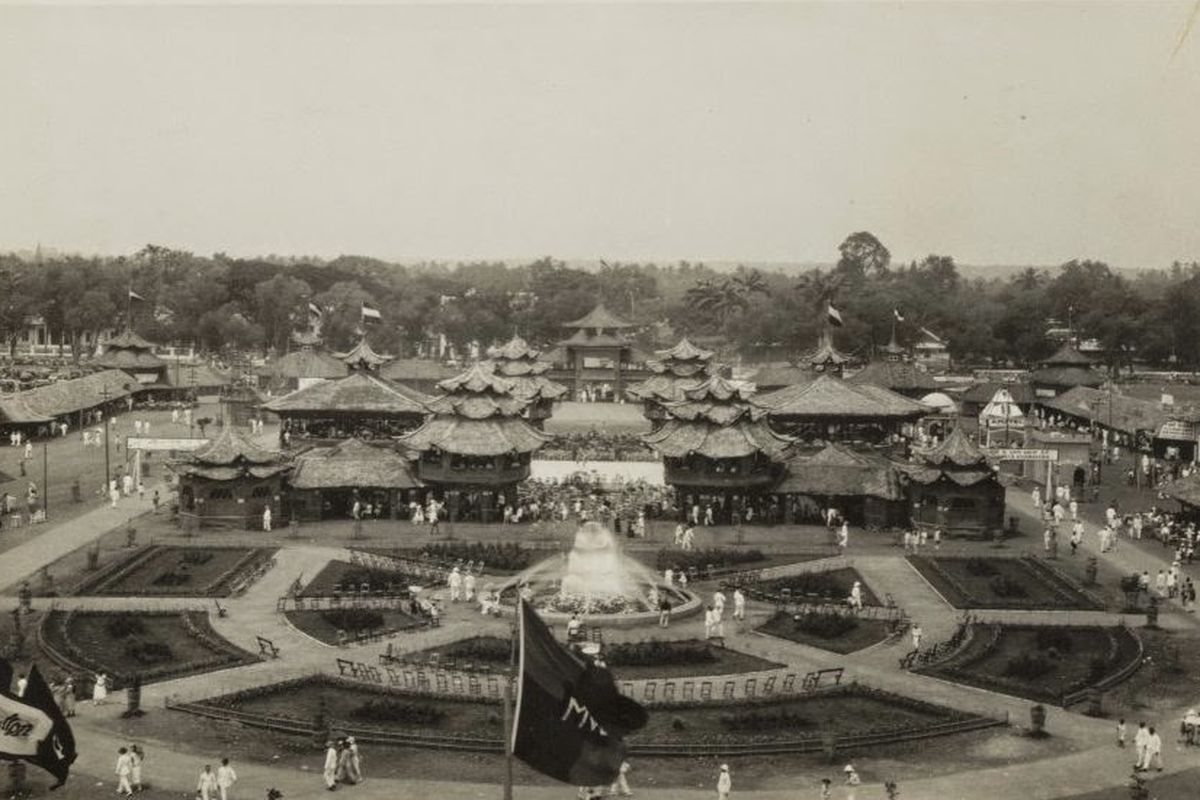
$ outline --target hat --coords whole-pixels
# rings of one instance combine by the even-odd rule
[[[355,738],[352,736],[348,736],[346,740],[347,742],[351,744],[355,743]]]
[[[722,764],[720,768],[723,771],[728,771],[730,767],[726,764]]]
[[[845,772],[853,772],[855,771],[853,766],[849,764],[847,764],[844,769]]]

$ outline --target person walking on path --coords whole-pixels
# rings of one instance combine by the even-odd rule
[[[326,748],[325,759],[323,767],[323,778],[327,790],[332,791],[337,788],[336,779],[336,774],[338,762],[338,755],[333,741],[326,741]]]
[[[354,784],[362,782],[361,760],[358,746],[354,737],[351,736],[346,739],[346,748],[349,754],[349,771]]]
[[[727,764],[722,764],[720,768],[720,772],[717,783],[717,792],[718,800],[728,800],[732,787],[731,775]]]
[[[106,704],[108,684],[107,676],[103,673],[96,674],[93,690],[92,700],[94,705]]]
[[[671,614],[671,603],[665,592],[660,598],[658,606],[659,616],[659,627],[664,628],[668,628]]]
[[[923,634],[922,628],[919,623],[914,623],[911,630],[911,636],[913,645],[913,649],[919,651]]]
[[[128,797],[132,796],[133,790],[130,780],[132,773],[132,766],[129,751],[124,746],[118,749],[118,756],[116,761],[115,772],[118,782],[117,793]]]
[[[197,785],[197,793],[199,800],[213,800],[214,793],[218,791],[217,776],[213,773],[211,765],[206,764],[200,774]]]
[[[264,506],[264,509],[262,515],[262,528],[264,532],[272,532],[272,512],[269,504]]]
[[[839,551],[839,555],[845,555],[849,542],[849,531],[848,522],[843,521],[837,535],[837,546]]]
[[[1117,727],[1117,747],[1123,749],[1125,746],[1127,725],[1123,717],[1118,720]]]
[[[63,702],[62,706],[65,717],[70,718],[77,716],[75,707],[76,703],[74,678],[69,677],[64,681],[63,694]]]
[[[352,772],[351,755],[348,744],[346,740],[342,740],[339,744],[338,749],[338,766],[336,772],[336,778],[338,782],[348,785],[352,785],[355,783]]]
[[[733,594],[734,609],[733,618],[739,621],[744,621],[745,617],[745,612],[746,598],[740,587],[736,587]]]
[[[1149,735],[1145,721],[1139,723],[1139,727],[1134,737],[1135,753],[1135,763],[1134,767],[1135,771],[1143,770],[1146,760],[1146,753]]]
[[[1162,772],[1164,768],[1162,757],[1162,740],[1160,735],[1153,726],[1151,726],[1146,740],[1145,763],[1142,770],[1149,770],[1152,764],[1158,772]]]
[[[847,800],[855,800],[856,796],[856,788],[861,784],[861,780],[858,774],[852,765],[847,764],[844,770],[845,775],[846,795]]]
[[[633,795],[628,783],[627,775],[631,768],[628,760],[623,760],[619,768],[617,776],[609,791],[609,795],[628,797]]]
[[[131,769],[131,778],[132,786],[134,793],[144,791],[143,780],[143,765],[145,758],[144,751],[137,745],[135,744],[130,746]]]
[[[229,758],[222,758],[221,763],[217,770],[216,777],[217,784],[220,796],[220,800],[229,800],[230,791],[237,780],[237,775],[234,769],[229,763]]]

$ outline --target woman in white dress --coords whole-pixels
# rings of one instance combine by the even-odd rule
[[[106,702],[108,685],[108,679],[104,673],[100,673],[96,675],[93,691],[93,703],[96,705],[102,704]]]

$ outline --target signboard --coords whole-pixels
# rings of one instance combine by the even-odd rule
[[[126,441],[128,449],[133,450],[160,451],[192,451],[208,444],[209,440],[205,438],[169,438],[147,437],[128,437]]]
[[[988,451],[988,456],[1001,460],[1046,461],[1058,461],[1058,451],[1053,449],[999,448]]]

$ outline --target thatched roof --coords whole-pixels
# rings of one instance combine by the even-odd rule
[[[659,429],[643,436],[642,440],[662,456],[676,458],[697,454],[711,459],[738,458],[761,453],[774,460],[780,458],[787,447],[792,444],[792,440],[772,431],[764,420],[754,421],[744,418],[733,424],[724,425],[702,420],[694,421],[670,419]]]
[[[621,335],[602,332],[598,334],[589,329],[580,329],[559,343],[565,347],[577,346],[590,347],[630,347],[630,341]]]
[[[886,459],[873,455],[856,453],[836,444],[829,444],[818,452],[794,455],[786,462],[786,473],[774,492],[840,497],[871,496],[887,500],[898,500],[902,495],[898,472]]]
[[[517,385],[515,381],[496,374],[489,362],[479,362],[458,375],[440,382],[437,387],[446,393],[430,400],[426,404],[429,410],[436,414],[479,420],[495,417],[514,417],[520,415],[534,398],[516,394]]]
[[[731,381],[720,376],[712,375],[696,385],[681,387],[682,399],[662,404],[665,411],[671,417],[685,421],[704,421],[725,426],[732,425],[740,420],[756,421],[765,417],[767,411],[749,404],[755,390],[752,384]]]
[[[52,418],[96,407],[106,402],[126,397],[137,384],[128,374],[120,370],[105,370],[78,378],[57,382],[1,397],[5,414],[12,413],[20,415]],[[29,419],[28,421],[45,421]]]
[[[541,375],[533,374],[534,375],[506,376],[513,384],[512,396],[528,401],[542,400],[551,401],[556,400],[566,395],[569,391],[568,387]]]
[[[699,348],[684,336],[673,348],[657,351],[658,361],[698,361],[705,362],[711,360],[714,351]]]
[[[258,369],[256,373],[277,379],[301,380],[306,379],[321,379],[330,380],[345,377],[349,372],[347,365],[329,353],[308,349],[303,349],[285,355]]]
[[[170,385],[177,388],[204,387],[217,387],[229,385],[232,381],[231,373],[221,371],[206,362],[193,365],[181,364],[169,367],[166,373],[166,382]]]
[[[829,420],[833,419],[878,420],[916,419],[929,413],[930,409],[917,402],[884,388],[868,384],[854,385],[828,374],[823,374],[808,383],[784,387],[775,391],[756,396],[752,401],[756,406],[767,410],[771,416],[795,420]]]
[[[1200,507],[1200,472],[1193,472],[1191,475],[1174,480],[1162,486],[1159,491],[1164,496],[1189,506]]]
[[[497,362],[515,362],[519,361],[536,362],[540,355],[540,351],[530,346],[521,336],[515,336],[503,345],[490,347],[487,351],[487,355],[490,360]]]
[[[1035,399],[1033,388],[1028,382],[1005,383],[992,381],[979,383],[973,385],[963,393],[961,399],[965,403],[984,405],[990,402],[1000,388],[1008,391],[1012,397],[1013,401],[1019,405],[1028,405],[1033,403]]]
[[[349,439],[335,446],[313,449],[297,457],[293,471],[289,478],[289,484],[296,489],[365,488],[408,489],[424,485],[414,474],[410,460],[404,455],[389,447],[376,447],[356,439]]]
[[[605,305],[601,302],[587,314],[583,317],[573,321],[563,323],[563,327],[581,329],[618,329],[634,327],[634,324],[608,310]]]
[[[266,478],[291,470],[291,466],[282,454],[262,449],[234,426],[227,424],[211,442],[179,459],[172,467],[180,475],[198,477],[216,481],[234,480],[246,476]]]
[[[52,418],[46,415],[33,411],[20,396],[19,392],[8,395],[0,395],[0,423],[7,424],[36,424],[49,422]]]
[[[350,368],[365,369],[375,369],[383,364],[393,360],[393,356],[380,354],[372,348],[364,335],[351,350],[346,353],[335,355]]]
[[[808,367],[779,363],[760,366],[748,377],[762,392],[788,386],[805,384],[813,380],[821,374]]]
[[[130,329],[128,329],[105,341],[104,345],[106,349],[115,349],[152,350],[153,344]]]
[[[1055,353],[1042,362],[1042,366],[1075,366],[1090,367],[1095,363],[1092,359],[1081,352],[1072,344],[1068,342],[1063,344]]]
[[[157,370],[162,368],[166,365],[165,361],[148,351],[109,348],[101,355],[92,360],[92,364],[107,369],[117,369],[126,371],[143,370]]]
[[[436,383],[452,376],[456,373],[454,369],[438,361],[427,359],[412,359],[397,359],[384,365],[380,369],[380,375],[390,381],[403,383],[408,382]]]
[[[435,449],[454,454],[473,456],[495,456],[513,453],[531,453],[552,439],[550,435],[540,432],[520,417],[495,417],[484,419],[470,419],[458,416],[438,415],[427,421],[419,428],[400,438],[401,443],[410,449],[422,452]]]
[[[941,386],[927,373],[918,369],[911,363],[900,361],[879,361],[871,363],[847,379],[849,383],[857,385],[868,384],[899,392],[914,392],[925,393],[937,390]]]
[[[980,446],[971,440],[961,427],[956,426],[944,440],[921,456],[922,460],[927,465],[939,467],[949,466],[964,467],[973,467],[988,463],[986,455]]]
[[[1076,386],[1053,398],[1041,400],[1040,404],[1047,410],[1059,412],[1126,433],[1135,434],[1138,430],[1156,432],[1169,420],[1181,417],[1182,409],[1164,409],[1159,403],[1109,392],[1099,389],[1082,386]]]
[[[321,382],[299,389],[265,404],[265,409],[278,413],[311,413],[328,412],[382,415],[424,415],[427,411],[428,396],[409,387],[386,380],[375,374],[361,371],[356,371],[341,379]]]
[[[699,386],[705,379],[704,374],[697,377],[681,377],[671,373],[653,375],[643,381],[632,384],[625,389],[626,397],[636,401],[652,401],[662,404],[684,400],[684,390]]]

